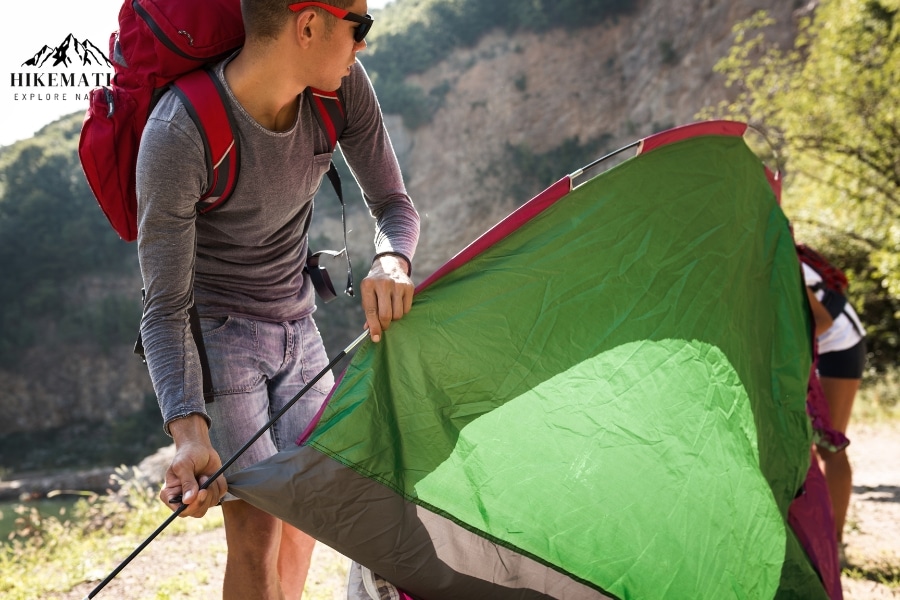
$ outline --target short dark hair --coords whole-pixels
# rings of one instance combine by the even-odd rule
[[[284,26],[291,13],[288,6],[293,0],[241,0],[241,9],[246,35],[256,39],[274,39]],[[338,8],[347,9],[353,4],[353,0],[318,0]],[[329,14],[325,11],[314,9],[322,15]],[[329,29],[332,23],[328,20]]]

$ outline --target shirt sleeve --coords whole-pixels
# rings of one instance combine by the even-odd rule
[[[801,262],[803,276],[806,287],[813,288],[824,281],[822,277],[813,269],[805,263]],[[816,298],[821,301],[824,292],[821,288],[814,291]]]
[[[388,252],[397,252],[412,259],[418,242],[420,221],[419,216],[406,190],[398,162],[383,121],[383,116],[370,80],[361,63],[356,62],[342,88],[347,118],[347,124],[339,140],[341,150],[353,174],[361,188],[370,213],[376,219],[375,236],[375,253]]]
[[[138,253],[145,294],[141,334],[150,375],[159,403],[166,429],[172,420],[196,413],[209,420],[205,409],[200,362],[189,324],[188,310],[193,303],[193,281],[196,251],[196,203],[206,182],[205,157],[197,130],[173,94],[169,94],[162,99],[145,127],[138,156],[136,179],[138,207]]]

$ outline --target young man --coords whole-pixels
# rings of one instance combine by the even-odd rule
[[[207,183],[204,149],[195,126],[174,93],[165,94],[154,110],[142,137],[137,174],[139,222],[138,248],[146,295],[141,331],[150,372],[166,427],[176,443],[176,455],[167,472],[160,500],[176,508],[178,495],[188,507],[182,515],[198,517],[222,500],[228,551],[223,598],[300,598],[315,540],[246,503],[229,497],[222,476],[203,491],[197,489],[329,361],[311,315],[315,308],[313,286],[303,270],[313,198],[330,163],[331,149],[303,91],[309,88],[331,91],[341,88],[348,122],[339,141],[376,221],[375,260],[360,289],[369,335],[377,343],[389,325],[410,310],[412,300],[411,261],[418,238],[419,218],[406,192],[370,81],[356,59],[369,25],[365,0],[292,3],[288,0],[241,0],[247,39],[243,48],[215,68],[226,89],[242,152],[237,186],[229,200],[210,212],[198,215],[195,204]],[[334,381],[328,373],[233,465],[237,471],[294,443],[314,415]],[[197,305],[213,386],[214,402],[204,403],[200,362],[186,311]]]

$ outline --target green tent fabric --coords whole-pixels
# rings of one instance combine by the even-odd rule
[[[487,597],[744,598],[826,598],[823,587],[786,522],[788,506],[800,489],[808,468],[811,433],[804,405],[811,358],[807,309],[791,233],[762,164],[743,142],[743,124],[710,121],[647,138],[638,155],[573,189],[567,177],[500,223],[419,286],[412,311],[393,326],[379,345],[364,343],[341,378],[316,425],[297,450],[230,478],[232,492],[290,521],[422,599],[463,598],[473,578],[498,588]],[[367,551],[376,535],[429,541],[391,553]],[[398,509],[380,511],[372,495],[388,494]],[[453,546],[454,538],[477,538],[480,556],[469,545]],[[322,477],[336,484],[310,491]],[[467,582],[457,589],[445,571]]]

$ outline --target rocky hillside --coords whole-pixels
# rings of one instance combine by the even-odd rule
[[[713,73],[713,65],[726,54],[733,40],[732,25],[765,8],[779,21],[777,36],[789,42],[794,28],[792,15],[801,3],[770,0],[682,0],[642,0],[633,16],[618,18],[589,29],[522,34],[490,33],[473,47],[449,52],[444,62],[409,80],[427,93],[442,95],[443,103],[428,125],[408,131],[399,116],[388,114],[388,124],[408,182],[408,188],[422,216],[422,236],[416,262],[416,279],[421,280],[503,216],[553,181],[613,149],[662,129],[694,121],[698,111],[727,97],[721,78]],[[15,371],[0,371],[0,435],[59,427],[75,421],[111,421],[138,411],[152,392],[145,368],[126,347],[102,354],[76,346],[34,348]],[[140,286],[136,270],[132,277],[85,281],[70,301],[81,302],[113,293],[137,294]],[[370,252],[371,228],[367,215],[358,210],[350,214],[351,250],[363,261],[356,266],[358,279]],[[547,175],[530,168],[541,161],[554,165]],[[340,222],[322,220],[325,231],[340,232]]]
[[[644,0],[634,15],[577,32],[559,30],[511,36],[498,32],[487,36],[474,48],[454,52],[442,63],[413,81],[428,92],[440,87],[449,88],[443,105],[427,128],[410,133],[396,128],[391,132],[407,174],[409,191],[422,215],[422,236],[416,264],[420,274],[428,274],[509,211],[564,175],[610,151],[656,131],[696,120],[697,112],[727,97],[722,78],[712,72],[714,64],[727,53],[733,41],[732,25],[765,8],[781,24],[778,36],[789,43],[793,29],[792,13],[800,3],[771,0],[686,0],[679,2]],[[550,153],[576,138],[582,148],[596,147],[595,154],[584,154],[580,161],[565,165],[549,180],[533,183],[529,196],[511,196],[517,180],[527,178],[511,157],[509,146],[526,148],[536,156]]]

